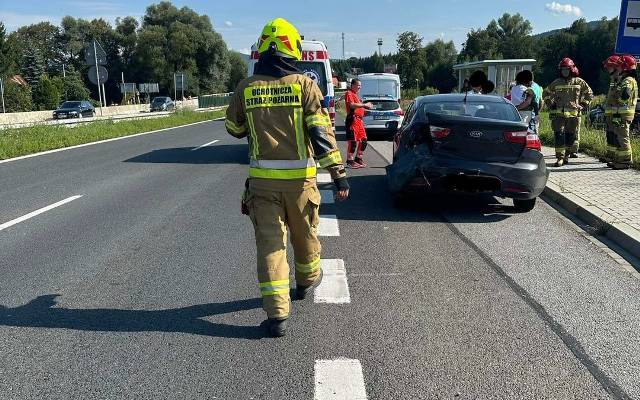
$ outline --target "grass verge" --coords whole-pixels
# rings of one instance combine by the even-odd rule
[[[606,152],[606,142],[605,131],[601,129],[592,129],[585,126],[584,122],[585,118],[583,116],[580,134],[581,138],[580,143],[580,151],[596,157],[604,156]],[[541,116],[540,137],[543,144],[552,147],[554,146],[554,135],[552,131],[550,120],[547,112],[543,112]],[[632,136],[631,141],[633,156],[633,167],[640,170],[640,138],[636,136]]]
[[[72,127],[61,125],[42,125],[24,128],[0,130],[0,160],[61,148],[103,140],[162,129],[177,127],[188,124],[205,121],[224,116],[225,110],[207,112],[180,111],[167,117],[133,120],[121,120],[117,121],[109,120],[86,123]]]

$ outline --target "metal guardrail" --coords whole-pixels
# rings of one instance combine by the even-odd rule
[[[232,93],[222,93],[220,94],[216,94],[204,95],[198,96],[198,108],[202,109],[203,108],[207,108],[227,106],[229,105]]]

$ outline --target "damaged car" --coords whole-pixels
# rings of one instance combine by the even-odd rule
[[[386,168],[389,188],[399,203],[408,194],[417,194],[425,192],[447,192],[488,193],[497,197],[511,198],[517,211],[526,212],[533,209],[537,198],[544,189],[549,175],[543,156],[539,137],[528,129],[515,107],[502,97],[485,95],[461,94],[441,94],[419,97],[408,107],[403,123],[394,138],[393,163]]]

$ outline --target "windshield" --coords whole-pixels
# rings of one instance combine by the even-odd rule
[[[165,97],[157,97],[155,98],[154,98],[152,102],[155,103],[164,103],[166,99]]]
[[[384,79],[380,79],[370,80],[364,79],[360,81],[362,85],[360,92],[362,96],[372,96],[378,97],[385,96],[389,96],[393,98],[397,98],[397,82],[393,80]]]
[[[62,104],[61,108],[71,108],[80,107],[81,103],[80,101],[67,101]]]
[[[430,113],[457,116],[467,116],[479,118],[518,122],[521,121],[520,115],[513,105],[507,103],[490,101],[485,101],[478,99],[468,100],[465,104],[462,100],[452,101],[444,101],[428,102],[423,105],[423,114]]]

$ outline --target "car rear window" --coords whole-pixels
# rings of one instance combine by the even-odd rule
[[[397,89],[397,82],[392,80],[382,79],[362,79],[361,82],[362,86],[360,92],[362,96],[383,97],[387,96],[392,97],[396,97]]]
[[[428,102],[423,105],[423,114],[430,113],[458,116],[467,116],[479,118],[509,121],[521,121],[520,115],[513,105],[508,103],[478,100],[474,99],[466,102],[460,101],[448,101]]]
[[[400,106],[398,102],[393,100],[366,100],[366,99],[363,101],[367,102],[367,101],[372,103],[374,107],[373,109],[377,111],[389,111],[398,109]]]

